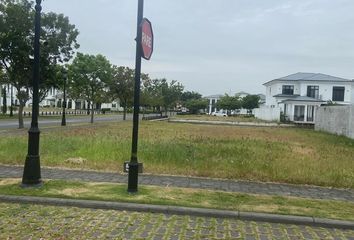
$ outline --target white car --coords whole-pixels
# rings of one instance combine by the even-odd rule
[[[225,117],[228,115],[226,113],[222,112],[212,112],[213,117],[214,116],[218,116]]]

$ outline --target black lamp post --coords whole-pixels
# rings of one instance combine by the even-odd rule
[[[29,133],[28,146],[28,154],[26,158],[23,175],[22,182],[22,187],[33,187],[42,185],[40,163],[39,149],[40,131],[38,127],[39,103],[39,71],[40,65],[39,61],[40,53],[40,41],[41,19],[41,11],[42,9],[41,4],[42,0],[36,0],[35,11],[36,9],[35,18],[35,28],[34,47],[33,88],[32,116],[31,127],[28,132]]]
[[[65,69],[63,72],[63,101],[62,108],[63,106],[62,115],[62,119],[61,126],[66,126],[66,117],[65,113],[66,105],[66,90],[67,76],[67,72]]]

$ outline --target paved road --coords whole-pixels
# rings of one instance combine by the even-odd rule
[[[301,197],[306,198],[349,201],[354,202],[354,190],[346,189],[322,188],[323,187],[306,186],[283,184],[254,182],[210,179],[186,177],[170,176],[148,175],[139,175],[139,183],[144,185],[167,186],[171,186],[189,188],[195,188],[226,191],[231,192],[251,193],[258,194]],[[124,175],[116,173],[96,172],[90,171],[68,170],[42,168],[42,177],[45,179],[61,179],[100,182],[108,182],[127,183],[127,175]],[[0,178],[22,178],[23,166],[6,166],[0,165]]]
[[[354,240],[354,231],[350,230],[328,229],[304,226],[264,223],[243,221],[232,219],[225,219],[146,213],[140,213],[120,211],[87,209],[62,207],[57,207],[34,205],[22,205],[16,204],[0,203],[1,214],[0,223],[0,239],[157,239],[235,239],[258,240],[277,239],[281,240],[300,239],[304,240],[313,239],[319,240],[326,239]]]
[[[61,118],[57,116],[55,117],[48,117],[42,118],[40,116],[39,123],[39,127],[44,126],[60,126],[61,122]],[[121,121],[123,120],[123,115],[99,115],[94,117],[94,121],[97,122]],[[83,115],[85,116],[67,116],[66,119],[68,125],[72,124],[83,123],[89,123],[90,121],[90,116],[89,116]],[[6,120],[2,119],[4,120],[0,120],[0,129],[4,130],[7,129],[17,129],[18,127],[18,119]],[[30,123],[31,121],[29,117],[24,120],[25,128],[29,128],[30,127]],[[126,116],[128,120],[132,120],[132,115],[130,114]]]

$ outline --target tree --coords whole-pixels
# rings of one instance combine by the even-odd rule
[[[242,106],[242,104],[238,96],[230,96],[226,94],[224,95],[226,96],[221,97],[219,101],[216,103],[216,107],[219,109],[227,110],[230,111],[240,109]]]
[[[191,100],[197,99],[201,99],[202,97],[202,95],[200,93],[192,91],[193,92],[187,91],[186,91],[181,94],[181,98],[180,99],[182,103],[185,103]]]
[[[159,88],[160,88],[161,92],[160,99],[166,115],[167,115],[168,110],[176,106],[177,102],[179,101],[182,94],[184,88],[182,84],[175,80],[173,80],[169,83],[166,79],[162,79],[157,81],[157,93]]]
[[[111,100],[115,100],[120,99],[121,104],[123,107],[123,120],[127,120],[126,119],[127,108],[133,104],[134,88],[134,70],[127,67],[119,66],[121,67],[114,66],[113,69],[113,77],[108,81],[107,85],[109,89],[109,94],[111,98]]]
[[[189,110],[192,114],[197,114],[199,110],[204,109],[206,109],[208,106],[208,101],[209,100],[200,98],[201,99],[191,99],[186,102],[185,105]]]
[[[72,64],[69,67],[69,78],[71,82],[71,86],[69,88],[69,95],[76,95],[85,100],[90,104],[91,108],[91,124],[94,120],[94,109],[95,105],[102,103],[106,100],[107,94],[108,89],[106,83],[108,83],[112,77],[112,68],[110,62],[103,56],[99,54],[95,56],[86,54],[78,53]]]
[[[242,106],[243,108],[248,110],[251,111],[254,109],[259,107],[259,105],[260,97],[257,95],[249,95],[245,96],[242,100]]]
[[[33,2],[26,0],[2,0],[0,3],[0,65],[6,70],[10,84],[17,90],[17,98],[19,101],[19,128],[24,128],[22,115],[24,106],[30,98],[30,92],[32,84],[33,52],[34,26],[34,15]],[[40,68],[40,94],[43,98],[51,87],[55,86],[56,80],[53,73],[57,64],[69,61],[78,45],[76,39],[78,32],[74,25],[69,24],[68,18],[61,14],[50,13],[46,14],[42,14],[41,45]]]
[[[6,88],[3,88],[3,92],[2,90],[3,96],[2,95],[3,99],[3,105],[1,110],[3,114],[6,114],[7,112],[7,101]]]

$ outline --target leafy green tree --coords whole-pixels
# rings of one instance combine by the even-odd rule
[[[71,85],[69,89],[69,95],[76,95],[85,100],[90,104],[91,110],[91,124],[94,120],[94,109],[95,105],[102,103],[106,100],[107,94],[107,84],[112,77],[112,68],[110,63],[104,56],[100,55],[90,55],[86,54],[78,53],[72,64],[69,67],[69,77],[71,81]]]
[[[182,84],[175,80],[173,80],[169,83],[166,79],[161,79],[160,81],[161,93],[162,101],[162,105],[165,111],[166,116],[167,115],[168,110],[174,108],[179,100],[182,94],[184,88]]]
[[[242,107],[242,103],[239,97],[237,96],[230,96],[226,94],[224,95],[226,96],[221,97],[219,101],[216,103],[216,107],[219,109],[227,110],[230,111],[239,109]]]
[[[176,106],[177,102],[179,101],[183,91],[184,87],[177,81],[173,79],[170,83],[165,79],[153,79],[148,82],[144,87],[144,92],[143,96],[148,96],[149,101],[151,106],[153,106],[159,110],[162,115],[162,107],[167,115],[168,110]]]
[[[197,99],[201,99],[202,97],[202,95],[200,93],[192,91],[193,92],[189,91],[186,91],[181,94],[181,98],[180,99],[182,103],[185,103],[191,100]]]
[[[121,104],[123,108],[123,120],[126,120],[126,116],[127,110],[130,105],[131,107],[133,103],[134,89],[134,70],[127,67],[119,66],[121,67],[114,66],[113,69],[113,77],[108,82],[109,94],[112,100],[116,100],[119,99]]]
[[[208,103],[209,104],[207,99],[203,99],[202,98],[198,99],[191,99],[187,101],[185,105],[189,110],[192,114],[197,114],[199,110],[206,109],[208,107]]]
[[[135,74],[135,70],[128,67],[120,66],[121,67],[113,66],[113,77],[108,81],[107,85],[109,89],[109,95],[112,101],[119,99],[121,104],[123,108],[123,120],[126,120],[127,109],[133,106],[134,100],[134,96]],[[142,73],[141,75],[141,79],[143,82],[149,80],[149,75]]]
[[[30,93],[32,84],[33,50],[34,28],[34,16],[33,1],[23,0],[2,0],[0,3],[0,64],[6,71],[10,83],[17,91],[17,98],[19,101],[19,128],[24,128],[22,115],[24,106],[30,98]],[[40,97],[43,99],[49,89],[56,85],[55,73],[57,64],[67,62],[73,56],[75,49],[79,47],[76,41],[78,33],[74,25],[69,24],[68,18],[61,14],[49,13],[42,13],[41,45],[40,66]]]
[[[248,95],[243,98],[242,99],[242,106],[243,108],[248,110],[250,111],[254,109],[259,107],[259,105],[260,97],[257,95]]]

